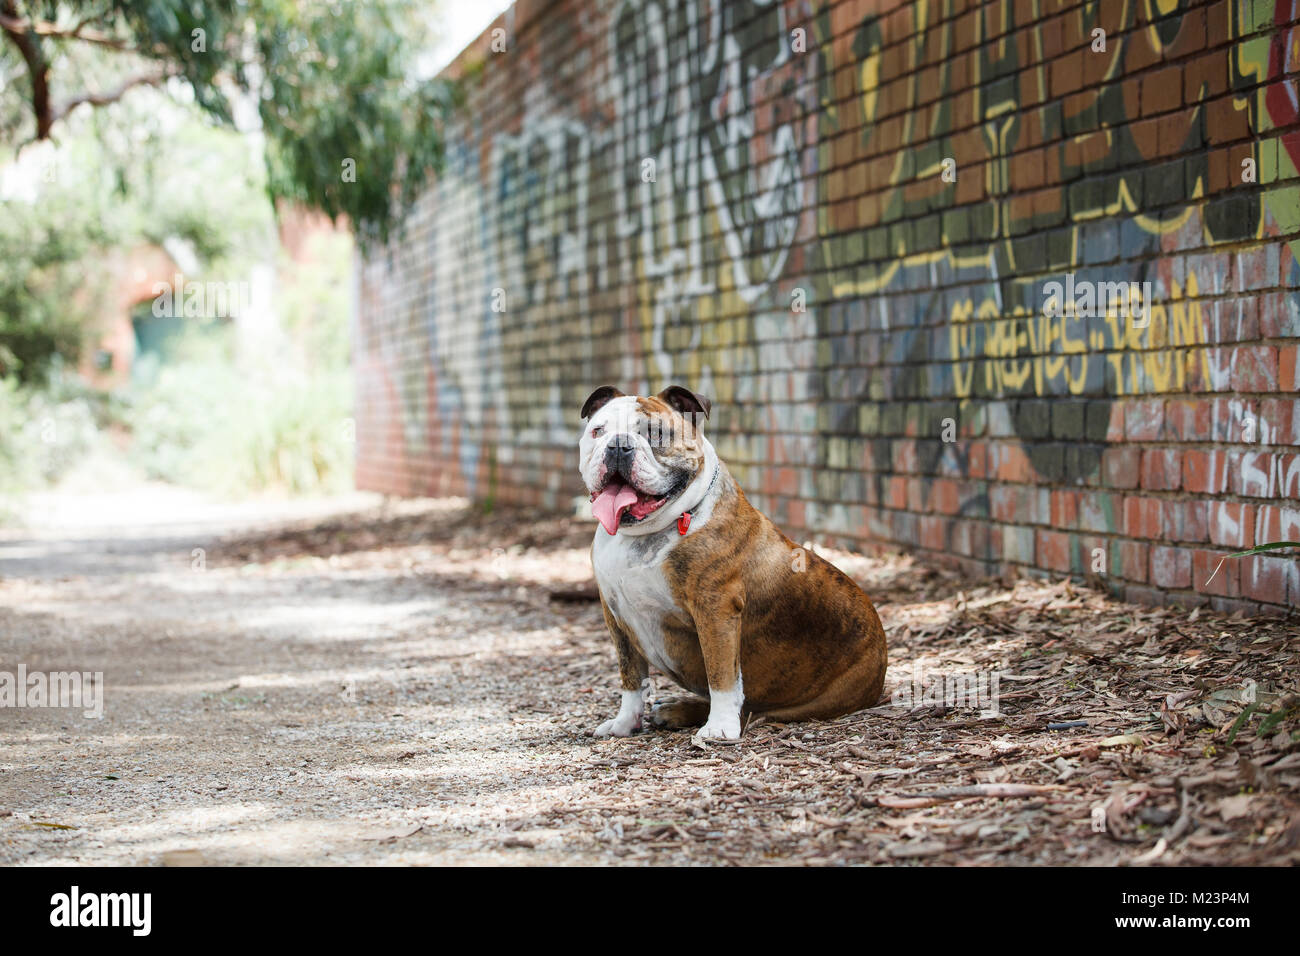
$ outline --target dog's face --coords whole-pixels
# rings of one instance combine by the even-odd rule
[[[608,534],[615,534],[619,528],[640,525],[677,500],[704,467],[706,454],[700,427],[711,403],[679,386],[671,386],[653,397],[627,396],[612,386],[602,386],[587,399],[581,414],[587,423],[580,441],[580,471],[592,499],[592,511]]]

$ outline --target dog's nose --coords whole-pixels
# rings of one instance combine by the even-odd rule
[[[613,438],[607,447],[605,455],[605,463],[607,471],[621,473],[628,476],[632,467],[635,454],[635,445],[628,436],[618,435]]]

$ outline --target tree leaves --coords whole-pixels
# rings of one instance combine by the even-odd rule
[[[74,2],[33,4],[25,15],[8,2],[0,29],[0,67],[16,81],[0,85],[0,118],[12,116],[14,95],[26,99],[29,117],[19,128],[7,124],[0,132],[12,145],[51,137],[68,114],[80,106],[97,107],[129,95],[132,89],[174,75],[188,84],[199,107],[223,125],[234,126],[241,106],[254,108],[266,141],[267,189],[272,200],[293,199],[351,221],[361,241],[386,240],[420,191],[430,170],[440,168],[444,150],[443,124],[458,96],[447,81],[419,77],[415,57],[429,46],[432,26],[423,7],[400,0],[295,4],[275,0],[112,0],[105,6]],[[103,61],[93,89],[67,92],[61,69],[80,77],[58,53],[89,47]],[[356,175],[344,177],[345,161]]]

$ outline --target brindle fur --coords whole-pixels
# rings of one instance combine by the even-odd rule
[[[675,667],[667,673],[677,684],[701,696],[734,688],[738,675],[743,682],[744,711],[782,720],[829,719],[877,704],[883,687],[887,650],[885,634],[871,600],[851,579],[813,552],[801,550],[749,503],[725,466],[719,463],[720,492],[712,515],[704,526],[680,539],[670,550],[662,568],[679,610],[662,621],[665,651]],[[638,398],[638,410],[672,438],[654,452],[660,460],[695,475],[703,465],[703,453],[681,413],[695,411],[667,390],[656,397]],[[639,687],[648,666],[635,636],[605,609],[605,618],[617,650],[624,689]],[[669,726],[700,725],[708,714],[707,700],[672,700],[657,710],[654,722]],[[654,547],[653,536],[647,536],[643,547]]]
[[[815,553],[803,552],[765,516],[752,507],[729,474],[711,519],[698,533],[684,537],[669,553],[664,569],[676,601],[686,614],[664,622],[665,640],[680,668],[671,677],[685,688],[702,695],[734,686],[738,661],[747,710],[783,720],[828,719],[874,705],[882,692],[887,652],[885,633],[872,603],[854,582]]]

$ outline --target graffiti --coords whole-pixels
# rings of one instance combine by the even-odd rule
[[[1122,79],[1204,47],[1204,20],[1154,14],[1149,4],[1026,4],[997,0],[982,5],[977,16],[962,16],[954,0],[911,5],[910,40],[886,47],[879,17],[869,13],[854,31],[839,22],[855,5],[829,3],[815,20],[821,55],[820,169],[845,170],[859,184],[880,184],[854,205],[823,204],[818,222],[828,295],[871,294],[887,287],[902,267],[942,262],[954,269],[976,267],[1001,277],[1067,268],[1078,262],[1082,223],[1118,215],[1155,236],[1180,227],[1192,212],[1186,197],[1216,196],[1239,184],[1227,164],[1212,164],[1207,155],[1193,152],[1214,143],[1247,141],[1258,117],[1255,103],[1199,102],[1251,82],[1230,52],[1193,58],[1180,70],[1174,96],[1191,93],[1189,107],[1162,115],[1160,122],[1140,124],[1142,83]],[[1242,240],[1258,235],[1258,199],[1248,192],[1237,206],[1208,206],[1203,225],[1210,241]],[[864,267],[851,267],[860,230],[878,251]],[[1089,37],[1102,20],[1112,38],[1105,51],[1092,52]],[[955,183],[938,174],[949,156],[960,172]],[[833,200],[838,189],[831,174],[824,182]],[[1071,69],[1077,74],[1074,83],[1053,74]],[[1163,183],[1151,176],[1167,160]],[[1064,66],[1050,59],[1074,50]],[[837,69],[844,61],[859,63],[857,70]]]
[[[621,3],[612,17],[611,40],[617,125],[614,140],[618,232],[650,287],[650,347],[663,376],[674,375],[670,330],[684,326],[690,331],[675,351],[692,351],[700,346],[695,307],[700,297],[734,291],[748,306],[756,302],[784,270],[805,204],[799,135],[803,109],[798,99],[784,95],[798,74],[788,45],[782,5],[760,0],[651,0]],[[721,258],[728,268],[713,269]]]
[[[1013,483],[1096,486],[1125,410],[1138,398],[1243,393],[1279,396],[1294,386],[1276,341],[1300,335],[1300,86],[1300,0],[1270,2],[941,0],[889,5],[869,0],[579,0],[523,25],[508,71],[474,88],[447,167],[416,213],[416,237],[362,267],[361,375],[374,409],[358,415],[358,430],[396,430],[412,465],[472,495],[501,480],[562,504],[573,412],[594,382],[617,381],[630,389],[680,380],[713,395],[727,415],[712,426],[721,451],[754,494],[805,529],[915,543],[966,555],[1001,558],[988,531],[992,454],[966,441],[940,442],[933,424],[999,415],[998,462],[1019,461]],[[1111,300],[1090,310],[1044,308],[1051,292],[1076,279],[1091,289],[1143,289],[1140,316]],[[1300,465],[1276,455],[1242,465],[1249,496],[1276,498],[1294,490]],[[1087,406],[1086,429],[1069,431],[1049,405]],[[1229,426],[1239,429],[1260,412],[1246,399],[1223,406]],[[1260,427],[1276,439],[1285,415]],[[1275,349],[1277,367],[1251,368]]]
[[[519,135],[501,134],[493,140],[491,161],[493,196],[498,214],[493,226],[496,236],[497,279],[501,287],[517,290],[515,307],[527,311],[527,306],[570,299],[581,309],[586,288],[582,280],[587,267],[589,211],[588,200],[590,134],[581,124],[552,117],[529,123]]]
[[[1032,313],[1017,305],[1010,316],[1001,315],[991,300],[985,300],[977,315],[971,301],[955,305],[950,318],[950,348],[955,360],[953,374],[957,397],[1025,395],[1081,395],[1090,390],[1117,396],[1203,388],[1211,379],[1208,351],[1193,347],[1204,344],[1206,323],[1195,273],[1189,275],[1186,289],[1172,282],[1167,301],[1151,305],[1144,324],[1113,309],[1104,315],[1057,314],[1048,308]]]
[[[801,152],[797,131],[802,111],[797,103],[773,95],[794,78],[782,5],[756,0],[726,3],[715,0],[652,0],[642,3],[623,3],[615,12],[612,25],[614,72],[619,119],[616,147],[621,173],[619,233],[638,242],[646,274],[670,282],[676,273],[687,272],[682,290],[714,291],[718,286],[702,276],[704,219],[716,217],[735,289],[752,303],[783,270],[803,207]],[[642,175],[644,159],[652,159],[665,174],[649,181]]]

